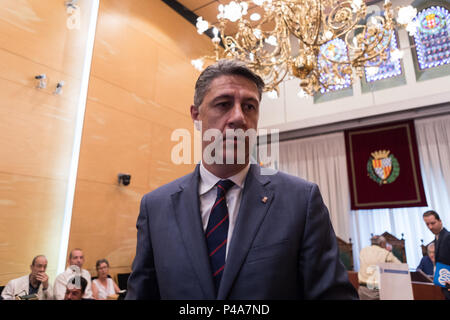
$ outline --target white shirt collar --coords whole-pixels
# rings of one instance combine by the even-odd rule
[[[200,175],[199,194],[200,196],[210,191],[217,183],[217,182],[222,179],[216,176],[205,168],[202,162],[200,164]],[[242,189],[244,185],[245,179],[250,167],[249,163],[245,168],[236,174],[228,178],[227,178],[235,183],[235,185]]]

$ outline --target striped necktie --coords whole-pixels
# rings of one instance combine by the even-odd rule
[[[207,242],[209,256],[213,274],[213,278],[215,283],[216,292],[217,294],[220,283],[225,265],[225,261],[227,241],[228,229],[229,225],[228,210],[226,202],[226,192],[235,184],[230,180],[220,180],[217,184],[217,196],[214,204],[212,208],[205,233]]]

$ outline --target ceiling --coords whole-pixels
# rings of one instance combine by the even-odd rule
[[[215,24],[217,21],[218,8],[219,4],[225,4],[229,2],[229,0],[178,0],[178,2],[185,6],[188,9],[194,13],[198,16],[202,16],[204,20],[206,20],[212,24]]]

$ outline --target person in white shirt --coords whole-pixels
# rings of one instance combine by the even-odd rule
[[[38,255],[32,260],[32,264],[30,266],[31,273],[16,279],[9,281],[2,292],[1,296],[5,300],[13,300],[19,297],[31,295],[35,294],[39,300],[52,300],[53,298],[52,288],[49,284],[49,276],[45,273],[47,266],[47,258],[43,255]]]
[[[112,278],[108,277],[109,271],[109,262],[105,259],[101,259],[96,262],[96,269],[98,274],[98,278],[92,281],[92,286],[93,298],[97,300],[105,300],[109,297],[111,297],[119,293],[120,289],[117,285]]]
[[[85,261],[84,255],[82,250],[77,248],[72,250],[69,255],[68,262],[68,267],[63,273],[59,274],[55,280],[53,291],[55,300],[63,300],[66,292],[68,280],[72,277],[76,275],[80,275],[86,279],[88,283],[84,294],[82,299],[92,299],[91,277],[90,273],[86,270],[81,268]]]
[[[358,290],[358,294],[361,300],[379,300],[379,282],[377,270],[377,264],[382,263],[402,263],[391,253],[392,248],[383,236],[374,236],[371,240],[372,245],[362,249],[359,256],[360,262],[360,269],[358,273],[359,286]]]

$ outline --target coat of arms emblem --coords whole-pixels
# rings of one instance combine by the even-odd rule
[[[380,185],[392,183],[399,176],[400,168],[398,161],[394,156],[389,150],[379,150],[371,153],[371,156],[368,161],[367,166],[368,176]]]

